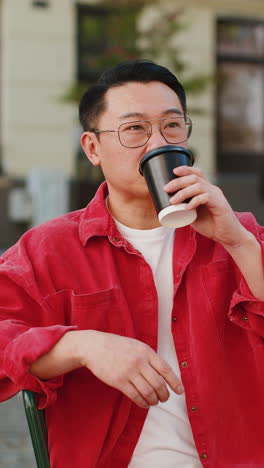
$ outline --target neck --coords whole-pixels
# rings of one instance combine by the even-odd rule
[[[145,199],[133,199],[131,198],[123,200],[113,194],[109,193],[107,205],[110,213],[116,220],[128,227],[136,229],[143,229],[141,230],[153,229],[160,226],[156,211],[150,196]]]

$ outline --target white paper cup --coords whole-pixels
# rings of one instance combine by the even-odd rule
[[[172,228],[177,228],[186,226],[193,223],[197,217],[197,213],[196,209],[188,210],[186,208],[187,203],[181,203],[176,205],[171,205],[164,208],[158,213],[158,218],[161,225],[165,227]]]

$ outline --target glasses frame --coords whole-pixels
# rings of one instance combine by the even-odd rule
[[[121,123],[117,130],[110,129],[106,130],[93,129],[89,129],[89,131],[94,133],[97,134],[111,132],[117,132],[118,134],[119,141],[122,146],[128,148],[136,148],[144,146],[149,140],[152,134],[152,130],[153,124],[148,120],[137,120],[135,121]],[[177,117],[167,118],[161,119],[161,121],[158,125],[160,129],[160,132],[167,143],[172,144],[177,144],[182,143],[188,140],[190,137],[192,133],[192,129],[193,123],[191,119],[187,116],[182,116]],[[138,122],[146,122],[150,124],[150,131],[148,135],[146,132],[147,138],[147,139],[143,144],[135,146],[127,146],[122,143],[120,136],[120,129],[123,125],[130,124],[134,124]],[[169,120],[177,119],[180,118],[184,119],[185,123],[187,126],[187,138],[183,140],[176,142],[172,142],[167,139],[163,133],[162,129],[161,127],[164,121]]]

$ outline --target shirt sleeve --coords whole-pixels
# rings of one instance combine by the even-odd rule
[[[264,301],[259,300],[253,295],[241,273],[238,270],[239,288],[235,291],[233,295],[229,312],[229,317],[232,322],[247,330],[250,330],[259,336],[264,337]],[[262,255],[263,267],[264,269],[264,228],[257,225],[253,216],[254,215],[249,215],[242,222],[246,228],[254,234],[261,246],[262,250]]]
[[[36,359],[50,350],[62,337],[65,333],[77,328],[73,326],[64,326],[63,311],[59,310],[53,310],[37,292],[37,287],[29,286],[26,271],[20,270],[20,266],[9,265],[2,262],[0,266],[0,400],[4,401],[23,389],[31,390],[39,394],[39,407],[42,408],[50,405],[55,401],[58,389],[63,383],[63,376],[43,381],[33,376],[29,371],[31,365]]]

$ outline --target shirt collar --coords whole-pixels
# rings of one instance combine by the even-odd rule
[[[118,244],[122,243],[120,232],[118,230],[114,220],[106,207],[105,199],[108,195],[108,190],[107,183],[103,182],[99,187],[94,197],[85,209],[81,217],[79,228],[79,234],[82,244],[85,245],[90,238],[96,236],[106,236],[115,240],[113,242]],[[181,247],[186,244],[186,241],[193,240],[195,244],[196,232],[189,226],[177,230],[177,238]],[[179,251],[178,253],[179,257],[181,256]]]
[[[108,190],[107,183],[103,182],[99,187],[94,197],[85,209],[81,217],[79,228],[79,233],[80,239],[83,245],[93,236],[109,236],[116,237],[120,236],[114,221],[112,217],[108,211],[105,203],[105,199],[108,194]]]

